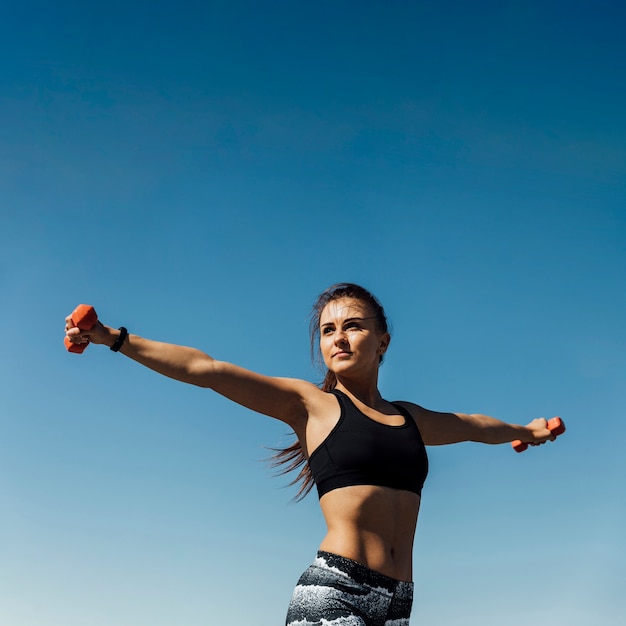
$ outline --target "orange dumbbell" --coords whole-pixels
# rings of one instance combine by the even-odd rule
[[[93,306],[90,305],[80,304],[75,309],[70,316],[73,326],[77,327],[81,330],[91,330],[98,320],[98,317]],[[64,341],[67,351],[75,353],[82,353],[89,344],[87,343],[72,343],[67,336]]]
[[[566,429],[564,423],[560,417],[555,417],[548,420],[547,424],[547,428],[551,431],[553,435],[558,436],[564,433]],[[526,450],[530,444],[523,442],[519,440],[514,440],[511,444],[513,448],[517,453],[522,452]]]

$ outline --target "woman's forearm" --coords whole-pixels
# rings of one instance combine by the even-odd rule
[[[468,440],[488,444],[498,444],[507,443],[516,440],[531,442],[535,440],[534,436],[528,428],[520,425],[510,424],[492,417],[480,414],[457,414],[461,420],[469,427],[469,436]]]
[[[498,444],[511,442],[515,440],[532,444],[539,444],[555,438],[554,434],[548,429],[548,421],[544,418],[536,418],[525,426],[510,424],[491,417],[479,414],[456,414],[465,425],[468,434],[466,440],[490,444]]]

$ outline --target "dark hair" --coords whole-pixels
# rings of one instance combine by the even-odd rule
[[[373,294],[361,286],[351,283],[338,283],[330,287],[320,294],[312,308],[309,325],[312,359],[321,364],[319,349],[320,317],[324,309],[330,302],[344,298],[352,298],[365,303],[372,309],[378,329],[382,333],[389,333],[389,326],[383,306]],[[298,439],[294,443],[285,448],[275,449],[275,453],[270,460],[271,466],[278,469],[278,474],[283,475],[300,468],[299,472],[290,485],[301,483],[294,500],[302,500],[313,488],[314,482],[309,465]],[[337,381],[335,373],[327,369],[324,378],[319,385],[322,391],[329,392],[336,387]],[[381,354],[380,363],[384,359]]]

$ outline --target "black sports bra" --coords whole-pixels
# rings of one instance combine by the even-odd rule
[[[393,426],[380,423],[362,414],[346,394],[338,390],[332,390],[339,402],[341,410],[339,421],[328,436],[310,456],[309,464],[320,497],[332,490],[351,485],[376,485],[411,491],[420,495],[428,470],[428,461],[425,446],[415,421],[405,408],[394,404],[406,421],[403,425]]]

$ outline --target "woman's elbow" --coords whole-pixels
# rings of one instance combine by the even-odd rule
[[[219,362],[206,354],[202,353],[188,363],[186,376],[189,383],[202,388],[211,388],[219,371]]]

